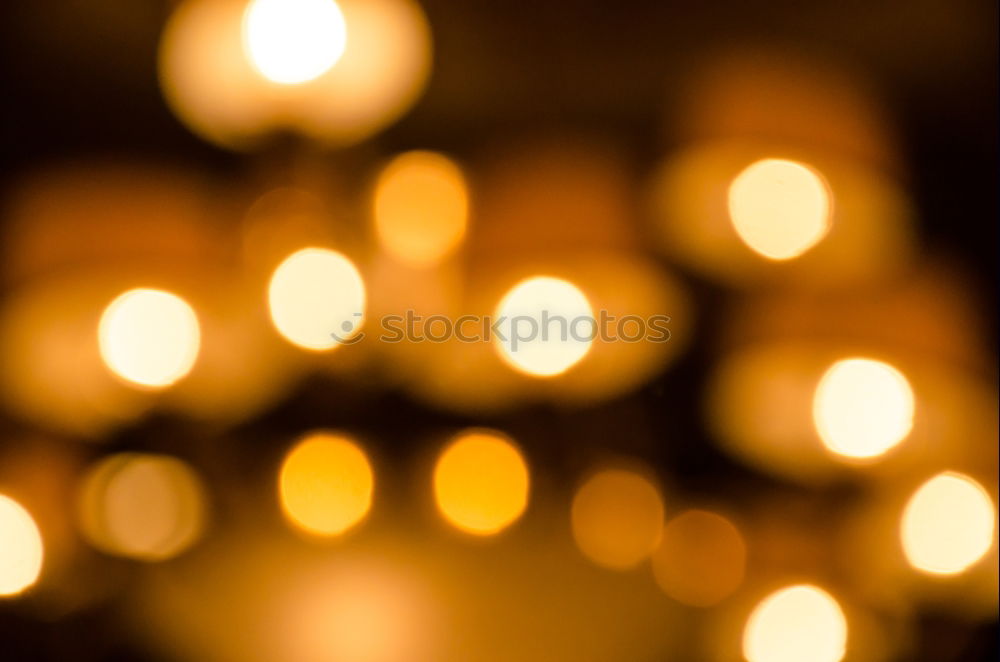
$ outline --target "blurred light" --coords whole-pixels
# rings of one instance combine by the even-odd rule
[[[238,0],[186,0],[177,4],[166,24],[160,40],[158,58],[159,80],[164,97],[173,113],[192,131],[200,137],[226,147],[247,148],[276,121],[273,99],[269,99],[268,88],[274,86],[276,92],[299,89],[272,85],[254,68],[245,54],[244,39],[244,20],[247,4]]]
[[[457,246],[465,234],[469,210],[469,197],[465,180],[458,166],[444,155],[425,151],[411,151],[396,157],[379,173],[374,196],[374,215],[376,228],[380,242],[389,253],[406,263],[421,266],[435,263]]]
[[[529,472],[522,455],[511,440],[497,431],[473,430],[458,435],[441,454],[434,469],[433,481],[434,495],[438,509],[449,522],[463,531],[477,535],[493,535],[507,527],[520,517],[527,505],[529,493]]]
[[[715,513],[699,510],[688,510],[667,523],[663,530],[662,540],[652,557],[652,565],[657,583],[669,596],[682,603],[698,607],[708,607],[719,603],[735,591],[743,581],[746,561],[746,546],[738,529],[726,518]]]
[[[331,68],[343,54],[347,37],[344,18],[337,4],[332,0],[253,0],[247,7],[244,19],[244,47],[253,65],[269,80],[283,84],[296,84],[312,80]]]
[[[345,256],[335,251],[319,248],[305,248],[290,255],[277,267],[270,281],[268,298],[272,321],[279,333],[296,346],[313,351],[329,350],[352,338],[361,328],[365,306],[365,287],[361,276],[354,264]]]
[[[254,273],[272,272],[274,268],[292,253],[306,246],[335,246],[340,238],[336,221],[337,212],[332,208],[331,200],[306,189],[290,187],[279,187],[268,191],[255,200],[248,210],[243,220],[242,235],[242,257],[249,270]]]
[[[36,582],[41,572],[43,561],[43,542],[37,526],[29,512],[17,502],[9,497],[0,494],[0,596],[14,596],[24,591]]]
[[[108,305],[100,319],[98,336],[101,355],[108,368],[124,379],[135,384],[156,388],[169,386],[189,373],[198,355],[200,344],[200,332],[198,320],[192,307],[176,295],[160,290],[144,288],[137,288],[123,293]]]
[[[820,241],[830,229],[829,194],[823,181],[813,170],[797,162],[779,159],[764,159],[751,164],[735,178],[729,188],[729,210],[732,223],[740,237],[751,249],[770,259],[785,260],[799,256]]]
[[[903,513],[901,524],[901,538],[904,551],[909,562],[914,568],[931,574],[950,575],[961,573],[981,559],[992,546],[996,525],[996,511],[989,495],[982,486],[967,476],[952,472],[946,472],[929,479],[911,497]]]
[[[285,662],[413,662],[442,658],[434,656],[437,605],[423,584],[404,570],[382,561],[367,558],[362,560],[348,559],[326,567],[308,568],[276,602],[281,609],[276,629],[281,643],[280,658]]]
[[[78,272],[68,271],[54,278],[38,278],[10,293],[0,305],[0,393],[6,410],[43,428],[79,439],[101,439],[115,426],[141,413],[149,395],[129,386],[111,372],[102,358],[96,336],[101,310],[120,288],[120,283],[109,286],[84,277]]]
[[[432,44],[429,26],[420,5],[412,0],[339,0],[347,28],[347,43],[343,56],[326,74],[303,86],[304,95],[288,113],[295,117],[294,126],[316,140],[338,144],[358,142],[392,122],[410,108],[423,90],[430,73]]]
[[[577,492],[573,500],[571,514],[573,536],[582,553],[597,564],[616,569],[627,569],[634,566],[648,556],[657,546],[662,532],[664,508],[659,490],[646,478],[633,472],[615,469],[602,471],[589,479]]]
[[[628,250],[640,243],[632,217],[633,193],[627,155],[612,142],[572,133],[559,132],[556,136],[514,141],[487,152],[478,160],[476,175],[476,229],[469,237],[469,251],[473,259],[486,260],[500,256],[518,257],[536,254],[540,257],[558,257],[569,252],[584,251]]]
[[[279,495],[283,512],[292,524],[312,534],[323,536],[340,535],[360,522],[370,510],[374,486],[374,476],[369,461],[362,449],[352,440],[344,436],[327,432],[316,432],[307,436],[290,451],[282,463],[279,476]]]
[[[596,337],[588,350],[587,357],[561,378],[548,382],[536,381],[535,385],[557,402],[584,403],[610,399],[629,392],[659,373],[667,363],[684,351],[689,335],[691,317],[687,294],[678,280],[651,259],[636,251],[588,251],[569,260],[560,260],[560,274],[578,286],[587,298],[591,309],[614,321],[607,324],[608,337]]]
[[[274,330],[261,297],[269,269],[249,278],[230,270],[219,273],[207,272],[201,274],[197,304],[201,333],[201,346],[197,364],[189,376],[174,388],[164,402],[170,409],[197,420],[227,425],[246,420],[283,396],[299,377],[305,363],[297,360],[296,352]]]
[[[499,331],[495,339],[501,358],[518,371],[534,376],[549,377],[561,374],[579,362],[590,350],[596,331],[596,322],[588,299],[576,286],[562,279],[544,276],[536,276],[521,281],[503,296],[496,310]]]
[[[574,406],[603,401],[624,395],[656,375],[685,348],[690,329],[689,300],[680,283],[653,260],[635,251],[587,251],[558,255],[547,253],[528,263],[513,261],[498,268],[480,267],[463,283],[461,265],[451,262],[435,270],[408,269],[387,257],[382,263],[394,271],[373,269],[372,302],[388,314],[416,305],[425,319],[431,314],[446,312],[455,320],[466,314],[489,317],[503,294],[522,274],[548,270],[581,289],[592,310],[606,314],[608,337],[595,336],[584,359],[555,379],[537,379],[511,367],[495,343],[450,341],[441,343],[383,344],[379,351],[393,352],[392,368],[406,379],[408,389],[418,397],[444,409],[481,415],[508,409],[519,402],[539,400]],[[562,322],[552,321],[550,331],[555,335],[561,332]],[[496,265],[473,257],[473,263]],[[417,295],[402,296],[417,288]],[[585,332],[583,322],[576,331]],[[629,341],[618,340],[627,333]]]
[[[877,165],[881,169],[893,170],[899,161],[890,119],[870,83],[831,58],[817,59],[805,57],[801,50],[766,47],[759,45],[717,50],[690,67],[689,85],[675,88],[678,101],[671,113],[677,133],[670,137],[676,143],[748,137],[788,145],[808,145],[811,149]]]
[[[205,517],[205,498],[201,482],[195,472],[184,462],[176,458],[162,455],[123,453],[105,459],[90,470],[82,483],[79,505],[80,526],[83,533],[94,546],[110,554],[148,561],[160,561],[176,556],[191,546],[202,533]]]
[[[846,618],[836,600],[823,590],[811,585],[795,585],[777,591],[760,602],[749,617],[743,636],[743,653],[748,662],[838,662],[845,656],[848,632]]]
[[[819,485],[836,475],[840,468],[816,437],[812,413],[812,402],[816,385],[828,360],[813,345],[791,342],[754,343],[727,355],[718,361],[709,385],[706,423],[727,452],[765,472]]]
[[[290,130],[329,144],[342,145],[360,141],[391,122],[411,106],[424,87],[430,70],[431,37],[425,16],[419,6],[410,0],[329,0],[256,0],[250,8],[239,0],[187,0],[180,3],[164,29],[159,48],[159,77],[163,93],[172,111],[196,134],[219,145],[240,150],[258,146],[273,131]],[[305,15],[319,19],[299,21]],[[293,3],[297,12],[287,11]]]
[[[838,361],[829,368],[818,383],[813,400],[813,416],[816,429],[827,448],[836,454],[854,458],[871,458],[881,455],[901,442],[913,428],[914,397],[907,379],[897,370],[888,364],[870,359],[852,358]]]
[[[780,142],[758,142],[740,138],[718,142],[700,143],[670,156],[652,180],[650,203],[662,249],[690,268],[719,281],[744,289],[779,284],[785,289],[803,290],[885,282],[906,270],[914,256],[913,204],[898,182],[865,162],[835,157],[829,153],[802,149]],[[788,156],[787,161],[768,157],[777,152]]]

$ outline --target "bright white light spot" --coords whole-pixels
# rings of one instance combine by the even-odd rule
[[[846,619],[836,600],[825,591],[811,585],[796,585],[777,591],[761,601],[751,614],[744,630],[743,645],[743,656],[750,662],[838,662],[845,656],[848,632]]]
[[[100,353],[106,365],[116,374],[132,383],[148,387],[159,388],[169,386],[188,374],[193,366],[200,348],[200,328],[195,312],[184,300],[168,292],[154,289],[139,288],[125,292],[109,304],[101,318],[98,331]]]
[[[909,562],[916,569],[933,574],[950,575],[962,572],[981,559],[993,544],[996,521],[996,513],[990,496],[977,482],[966,476],[951,472],[944,472],[927,481],[912,496],[905,509],[901,524],[901,537],[904,551]]]
[[[499,303],[496,313],[498,334],[495,339],[501,357],[515,369],[533,376],[548,377],[563,373],[580,361],[589,351],[596,333],[596,323],[592,309],[586,296],[573,284],[557,278],[538,276],[521,281],[507,293]]]
[[[31,515],[18,503],[9,497],[0,495],[0,596],[12,596],[20,593],[35,583],[41,571],[43,559],[43,543],[38,529]]]
[[[279,84],[297,84],[315,79],[333,67],[345,50],[347,35],[345,20],[339,6],[332,0],[253,0],[249,5],[244,16],[243,35],[244,49],[256,69],[266,78]]]
[[[884,362],[860,358],[852,358],[839,361],[832,365],[821,378],[814,395],[813,416],[816,428],[826,448],[839,455],[856,458],[871,458],[881,455],[901,442],[911,432],[915,407],[913,394],[907,379],[897,370]]]
[[[348,258],[335,251],[318,248],[306,248],[292,254],[279,265],[271,279],[269,289],[269,305],[273,323],[282,336],[297,346],[314,351],[328,350],[353,338],[361,328],[365,303],[365,287],[360,273]]]
[[[754,251],[772,260],[787,260],[799,256],[817,244],[828,232],[830,225],[830,205],[828,191],[822,179],[810,168],[797,162],[779,159],[763,159],[752,164],[740,173],[730,184],[728,202],[731,221],[740,238]]]

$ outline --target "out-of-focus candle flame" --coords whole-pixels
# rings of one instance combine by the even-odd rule
[[[829,593],[815,586],[807,585],[796,585],[774,592],[759,603],[748,619],[743,636],[743,654],[748,662],[838,662],[845,656],[848,634],[848,625],[841,607]]]
[[[339,6],[332,0],[253,0],[247,7],[243,24],[243,43],[247,56],[258,71],[269,80],[283,84],[298,84],[314,79],[333,67],[344,51],[347,38],[346,25]]]
[[[360,522],[370,510],[374,491],[374,475],[365,452],[352,440],[342,435],[318,431],[307,436],[290,451],[281,466],[279,477],[279,497],[285,517],[297,527],[313,535],[328,536],[342,534]]]
[[[898,370],[884,362],[862,358],[851,358],[836,362],[824,374],[816,389],[813,402],[813,417],[816,428],[825,446],[835,454],[852,458],[873,458],[883,454],[900,443],[911,432],[915,407],[913,393],[907,379]]]
[[[652,565],[657,583],[669,596],[682,603],[698,607],[710,607],[720,602],[734,592],[743,581],[746,561],[746,546],[738,529],[727,519],[719,514],[702,510],[688,510],[669,521],[663,529],[662,540],[652,558]]]
[[[329,350],[353,338],[361,329],[366,297],[364,282],[353,262],[339,252],[321,248],[305,248],[290,255],[276,268],[269,285],[268,298],[272,321],[281,335],[296,346],[313,351]]]
[[[906,506],[901,521],[901,540],[906,558],[913,567],[923,572],[938,575],[954,575],[964,571],[983,558],[993,544],[996,528],[996,511],[990,496],[982,486],[967,476],[952,472],[944,472],[928,480],[912,496]]]
[[[582,553],[597,564],[615,569],[625,569],[633,567],[649,555],[659,542],[663,524],[664,506],[659,490],[645,477],[630,471],[612,469],[599,472],[582,485],[574,497],[571,514],[573,536]]]
[[[151,388],[167,387],[187,375],[193,367],[200,348],[200,328],[196,314],[189,304],[176,295],[160,290],[145,288],[137,288],[123,293],[108,305],[101,318],[98,333],[101,356],[110,370],[130,383]]]
[[[42,539],[37,526],[30,513],[16,501],[4,495],[0,495],[0,597],[13,596],[21,593],[36,583],[41,572],[44,553]]]
[[[437,507],[446,520],[461,530],[476,535],[493,535],[508,527],[521,516],[527,506],[529,493],[529,471],[520,452],[509,438],[494,431],[473,430],[458,435],[441,454],[434,469],[433,486]]]
[[[81,487],[79,506],[79,521],[82,532],[91,544],[110,554],[152,562],[171,558],[183,552],[196,542],[203,530],[206,507],[203,487],[196,473],[184,462],[176,458],[162,455],[123,453],[105,459],[89,471]]]
[[[551,377],[564,373],[583,359],[590,349],[596,333],[594,313],[586,296],[574,285],[566,280],[545,276],[535,276],[519,282],[502,298],[496,310],[499,332],[496,338],[496,345],[502,359],[518,371],[537,377]]]
[[[729,187],[729,209],[731,221],[741,239],[754,251],[771,260],[787,260],[797,257],[822,240],[830,228],[830,197],[824,182],[811,168],[793,161],[769,158],[755,162],[740,173]]]
[[[375,225],[380,242],[393,256],[409,264],[421,266],[435,263],[457,246],[465,234],[469,210],[469,196],[464,176],[456,164],[441,154],[423,151],[413,151],[397,156],[379,174],[374,193],[374,213]]]

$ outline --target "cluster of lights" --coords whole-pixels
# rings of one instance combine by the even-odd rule
[[[291,344],[309,351],[325,352],[351,341],[362,329],[366,295],[364,282],[353,261],[335,250],[308,246],[288,256],[275,270],[268,286],[268,300],[271,319],[277,332]],[[144,288],[127,291],[110,303],[100,319],[99,340],[101,355],[108,369],[131,385],[149,389],[167,388],[187,375],[195,365],[200,343],[199,320],[190,305],[177,295],[160,290]],[[568,281],[539,275],[519,282],[499,302],[495,317],[508,320],[497,335],[496,348],[501,358],[515,370],[538,378],[561,375],[582,360],[590,348],[593,339],[537,336],[516,346],[510,320],[516,316],[529,316],[539,328],[544,320],[543,314],[594,319],[594,314],[583,292]]]
[[[203,85],[179,58],[180,46],[198,39],[200,21],[210,16],[187,7],[176,15],[164,41],[162,63],[166,92],[182,117],[203,134],[219,142],[289,122],[314,137],[326,131],[289,108],[313,86],[337,86],[338,75],[357,81],[369,70],[382,72],[381,62],[359,64],[354,45],[365,41],[365,9],[331,0],[251,0],[239,12],[240,61],[267,83],[270,116],[249,118],[247,126],[224,126],[234,118],[212,116],[190,100]],[[623,572],[649,560],[655,581],[667,595],[691,607],[712,607],[733,594],[744,581],[747,548],[738,526],[719,513],[695,509],[671,515],[655,480],[639,471],[607,467],[590,476],[576,489],[570,509],[571,533],[579,551],[594,564]],[[194,470],[174,457],[129,453],[108,456],[90,470],[81,485],[79,527],[90,544],[107,553],[148,562],[171,558],[189,549],[203,532],[207,510],[205,492]],[[459,166],[440,154],[420,150],[391,159],[377,178],[371,201],[374,232],[384,253],[413,269],[433,268],[455,254],[467,234],[470,214],[469,186]],[[788,263],[822,245],[834,227],[834,190],[817,168],[795,160],[768,157],[747,163],[729,182],[725,203],[730,229],[747,250],[770,263]],[[852,355],[831,363],[814,384],[811,418],[816,436],[833,459],[857,463],[874,462],[905,442],[914,428],[917,401],[907,377],[891,363]],[[473,429],[454,436],[439,454],[430,481],[436,512],[452,527],[471,536],[496,536],[514,525],[529,507],[532,480],[528,465],[515,440],[495,430]],[[291,345],[309,352],[326,352],[348,343],[361,332],[368,296],[362,272],[347,254],[329,247],[307,245],[287,255],[269,277],[266,300],[274,330]],[[118,378],[141,391],[173,387],[196,367],[202,334],[195,308],[175,293],[144,287],[127,290],[109,302],[100,318],[96,336],[103,364]],[[377,491],[374,466],[358,441],[344,434],[320,430],[298,440],[282,460],[277,479],[278,503],[288,525],[314,538],[338,537],[360,525],[372,510]],[[900,516],[899,546],[910,567],[936,577],[961,574],[976,565],[996,542],[996,508],[988,492],[971,477],[949,471],[930,478],[911,495]],[[748,613],[741,650],[747,662],[840,662],[848,648],[848,619],[836,598],[819,586],[795,583],[768,594]],[[43,570],[43,539],[31,514],[14,500],[0,494],[0,597],[17,595],[34,584]],[[510,286],[494,305],[496,318],[529,317],[543,325],[542,311],[568,319],[594,318],[595,310],[585,291],[569,280],[534,272]],[[505,366],[536,379],[558,378],[586,360],[593,340],[533,338],[515,347],[509,325],[494,345]],[[411,102],[426,73],[420,68],[372,93],[369,105],[345,111],[346,134],[364,133]],[[402,29],[426,59],[425,28],[418,19]]]
[[[578,490],[571,509],[572,534],[583,555],[607,568],[628,569],[651,557],[657,582],[680,601],[702,607],[717,602],[736,589],[742,579],[745,551],[739,531],[724,517],[705,511],[687,511],[664,525],[664,502],[655,484],[639,473],[608,469],[590,477]],[[82,530],[95,546],[124,556],[152,560],[174,556],[192,543],[202,528],[203,504],[197,478],[183,464],[169,458],[114,456],[92,471],[83,490]],[[444,156],[414,151],[391,161],[379,177],[373,200],[375,229],[388,253],[417,267],[437,263],[453,251],[464,236],[468,219],[468,195],[461,171]],[[812,414],[818,437],[834,457],[868,461],[883,455],[906,439],[914,425],[915,397],[905,376],[886,362],[853,356],[833,363],[816,383]],[[138,287],[115,297],[101,316],[97,335],[101,356],[109,369],[127,383],[142,389],[165,389],[187,375],[195,365],[200,343],[199,319],[190,305],[173,293]],[[365,281],[349,257],[330,248],[307,247],[290,254],[273,272],[266,295],[275,330],[291,344],[309,351],[327,351],[349,340],[360,331],[366,299]],[[527,507],[531,477],[516,444],[500,433],[479,430],[461,434],[443,451],[434,470],[433,491],[438,512],[455,527],[472,535],[495,535],[516,521]],[[750,165],[733,180],[729,193],[730,212],[735,229],[748,246],[770,260],[789,260],[821,241],[828,228],[830,200],[821,177],[803,164],[770,158]],[[289,523],[314,536],[339,536],[363,520],[371,508],[375,487],[372,467],[360,445],[345,436],[319,432],[302,440],[284,459],[279,478],[280,504]],[[984,489],[968,477],[948,472],[928,481],[911,499],[902,518],[902,547],[911,565],[927,573],[956,574],[977,562],[993,543],[992,502]],[[570,318],[594,315],[586,295],[569,281],[537,275],[518,282],[497,302],[496,316],[539,315],[543,309]],[[564,339],[560,342],[530,341],[515,350],[509,343],[497,342],[499,356],[514,370],[539,378],[558,376],[584,359],[591,342]],[[753,620],[765,624],[786,600],[828,599],[804,589],[763,602]],[[776,187],[801,204],[777,214],[768,206]],[[24,565],[22,587],[32,584],[41,565],[41,545],[35,529],[35,565]],[[162,505],[162,517],[149,518],[131,511],[132,504],[151,499]],[[29,516],[11,500],[7,526],[35,527]],[[745,646],[748,659],[771,660],[749,634]],[[705,567],[705,548],[727,559]],[[731,568],[730,577],[718,577],[719,568]],[[706,543],[688,550],[693,539]],[[686,574],[704,578],[695,584]]]
[[[569,510],[573,536],[581,553],[597,565],[624,571],[649,558],[656,582],[666,594],[685,604],[701,608],[716,605],[737,590],[743,581],[746,548],[739,530],[725,516],[706,510],[688,510],[666,519],[663,497],[655,482],[642,472],[609,467],[590,476],[577,490]],[[167,456],[128,453],[110,456],[93,467],[82,482],[79,502],[81,531],[92,545],[107,553],[144,561],[158,561],[181,554],[197,540],[204,526],[206,508],[203,488],[194,471],[181,461]],[[528,507],[531,481],[528,466],[515,441],[500,432],[476,428],[456,434],[439,453],[430,483],[437,511],[446,522],[466,534],[478,537],[498,535],[517,521]],[[362,522],[372,510],[375,492],[374,469],[358,441],[340,433],[316,431],[296,441],[280,465],[276,490],[282,513],[291,527],[318,538],[342,536]],[[932,575],[957,575],[979,562],[995,542],[995,508],[984,488],[967,476],[948,471],[930,479],[913,493],[900,518],[901,548],[913,568]],[[743,654],[749,662],[788,662],[805,658],[837,662],[846,654],[849,621],[835,598],[817,585],[789,585],[764,597],[748,616],[743,635]],[[15,596],[34,584],[41,572],[44,553],[41,535],[31,515],[17,502],[3,495],[0,500],[0,595]]]

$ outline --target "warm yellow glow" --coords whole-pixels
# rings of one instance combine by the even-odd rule
[[[110,370],[131,383],[147,387],[160,388],[168,386],[187,375],[193,366],[200,348],[200,328],[195,312],[184,300],[170,293],[155,289],[139,288],[125,292],[108,305],[100,320],[98,332],[100,352],[103,360]]]
[[[442,659],[430,653],[435,649],[437,605],[421,582],[407,572],[379,560],[367,559],[361,560],[350,559],[332,563],[327,567],[305,567],[298,578],[291,582],[283,581],[281,585],[291,584],[291,590],[273,600],[279,607],[278,619],[272,628],[278,635],[281,662],[403,662]]]
[[[527,506],[529,491],[529,471],[521,454],[511,440],[499,433],[491,431],[473,430],[458,435],[440,456],[434,469],[433,488],[437,506],[442,515],[457,528],[476,535],[490,535],[498,533],[519,518]]]
[[[741,172],[730,185],[728,200],[730,218],[738,235],[752,250],[772,260],[788,260],[799,256],[821,241],[830,228],[830,201],[826,185],[818,174],[808,167],[797,162],[779,159],[764,159],[754,163]]]
[[[355,265],[345,256],[335,251],[319,248],[305,248],[294,253],[285,259],[274,272],[269,285],[269,305],[272,320],[279,333],[292,343],[302,348],[317,351],[328,350],[354,337],[361,328],[366,297],[364,282]]]
[[[243,26],[243,44],[250,61],[262,75],[273,82],[285,84],[298,84],[317,78],[332,67],[344,52],[347,36],[345,21],[340,9],[334,0],[252,0],[246,9]]]
[[[825,591],[810,585],[795,585],[777,591],[760,602],[749,617],[743,635],[743,654],[748,662],[838,662],[845,656],[848,633],[846,618],[837,601]]]
[[[657,547],[662,530],[664,507],[659,490],[646,478],[633,472],[615,469],[602,471],[589,479],[577,492],[572,503],[571,518],[573,537],[582,553],[597,564],[616,569],[626,569],[634,566],[648,556]]]
[[[200,481],[191,468],[179,459],[161,455],[125,453],[107,458],[89,472],[82,485],[79,516],[82,532],[93,545],[110,554],[150,561],[158,561],[176,556],[192,545],[202,533],[205,517],[204,492]]]
[[[37,580],[41,571],[43,560],[43,542],[38,529],[31,515],[19,503],[4,495],[0,495],[0,596],[11,596],[19,594],[34,584]]]
[[[360,522],[370,510],[374,486],[374,474],[365,453],[354,441],[344,436],[327,432],[316,432],[307,436],[294,447],[284,460],[279,473],[279,493],[282,509],[288,521],[305,531],[315,535],[330,536],[341,534]]]
[[[951,575],[963,572],[982,558],[993,544],[997,514],[990,496],[981,485],[967,476],[951,472],[945,472],[930,479],[919,488],[910,499],[902,516],[901,535],[903,549],[909,562],[914,568],[932,574]]]
[[[651,558],[656,582],[669,596],[682,603],[698,607],[707,607],[717,604],[735,591],[743,581],[747,548],[738,529],[726,518],[714,513],[700,510],[688,510],[670,521],[664,528],[661,542]]]
[[[430,29],[419,3],[412,0],[341,0],[348,36],[347,46],[343,56],[329,72],[316,80],[296,109],[298,128],[317,140],[337,143],[356,142],[395,120],[412,105],[422,91],[430,72],[432,47]]]
[[[913,426],[914,397],[908,381],[898,370],[883,362],[861,358],[849,358],[837,362],[828,369],[819,382],[813,398],[813,418],[816,429],[825,446],[835,454],[853,458],[872,458],[883,454],[906,438]]]
[[[550,377],[564,373],[584,358],[592,346],[596,331],[596,322],[589,300],[574,284],[561,279],[544,276],[536,276],[519,282],[500,301],[495,314],[497,320],[504,319],[497,324],[496,346],[502,359],[516,370],[533,376]]]
[[[431,63],[431,34],[421,7],[412,0],[261,0],[257,0],[248,8],[248,0],[184,0],[177,5],[165,27],[159,49],[159,79],[170,109],[196,134],[222,146],[240,149],[255,148],[273,130],[293,131],[329,145],[355,144],[391,122],[411,106],[425,86]]]
[[[433,152],[413,151],[397,156],[382,171],[377,180],[374,197],[374,215],[376,228],[380,242],[387,251],[402,261],[419,266],[433,264],[456,247],[465,235],[469,205],[467,186],[460,168],[447,157]]]

